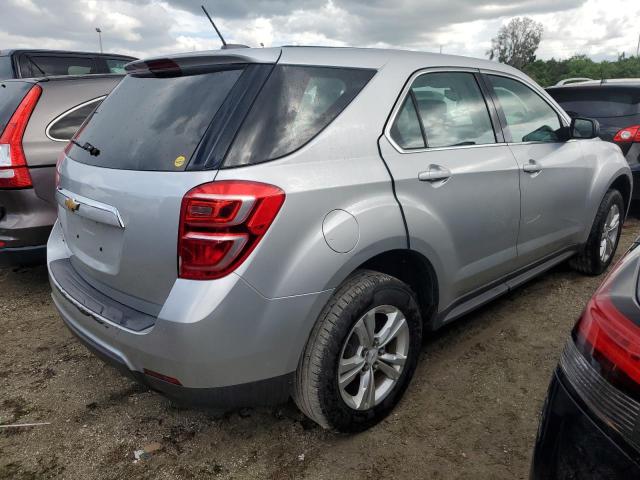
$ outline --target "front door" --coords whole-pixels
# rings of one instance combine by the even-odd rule
[[[523,266],[533,263],[577,243],[584,230],[585,191],[589,191],[590,171],[577,140],[567,140],[562,131],[563,121],[557,111],[534,89],[517,79],[501,75],[487,74],[486,78],[493,89],[502,120],[505,124],[504,132],[520,168],[521,216],[518,243],[518,265]]]

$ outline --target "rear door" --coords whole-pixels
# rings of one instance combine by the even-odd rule
[[[205,68],[199,65],[192,69],[181,70],[174,61],[165,61],[156,68],[127,75],[104,102],[97,108],[70,148],[61,169],[61,184],[58,192],[59,218],[74,266],[87,281],[96,284],[116,300],[151,314],[157,314],[177,277],[177,242],[181,202],[185,193],[195,186],[212,181],[216,174],[215,170],[189,170],[190,160],[215,150],[215,139],[211,140],[211,132],[219,132],[229,119],[229,100],[248,90],[245,84],[257,70],[264,73],[266,66],[239,64]],[[214,146],[204,152],[197,148],[201,143]]]
[[[463,295],[498,279],[511,271],[516,252],[520,205],[517,164],[508,146],[503,142],[492,105],[485,100],[477,71],[471,70],[448,71],[435,69],[418,73],[411,79],[384,137],[380,141],[381,151],[394,179],[398,198],[404,210],[413,248],[429,253],[430,248],[435,249],[449,277],[445,283],[451,286],[443,298],[445,305]]]
[[[584,231],[586,197],[595,166],[589,163],[578,140],[565,140],[562,130],[565,123],[560,114],[544,98],[543,94],[519,79],[502,74],[490,73],[485,76],[488,84],[493,90],[509,146],[516,158],[520,169],[521,215],[518,243],[518,266],[524,266],[576,244]]]

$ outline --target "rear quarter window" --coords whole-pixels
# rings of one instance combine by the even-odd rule
[[[280,158],[302,147],[331,123],[349,104],[375,74],[375,70],[326,67],[314,67],[281,65],[276,66],[248,114],[224,162],[224,167],[233,167],[259,163]]]
[[[640,113],[640,87],[634,88],[619,88],[603,86],[593,88],[587,87],[565,88],[549,89],[548,92],[562,107],[572,117],[580,116],[587,117],[605,118],[635,115]]]
[[[67,142],[77,131],[88,116],[96,109],[99,104],[105,97],[103,96],[76,106],[60,115],[50,123],[46,130],[46,134],[51,140]]]

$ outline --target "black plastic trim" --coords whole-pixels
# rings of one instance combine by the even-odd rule
[[[155,324],[156,318],[152,316],[131,308],[108,297],[97,290],[84,280],[73,267],[69,258],[52,261],[49,266],[53,282],[63,296],[84,314],[91,316],[101,323],[106,321],[127,329],[137,332],[150,328]]]

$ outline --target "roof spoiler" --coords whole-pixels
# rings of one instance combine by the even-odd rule
[[[241,53],[244,49],[233,52],[229,49],[219,53],[214,52],[178,55],[169,57],[157,57],[128,63],[125,67],[126,73],[142,75],[146,74],[179,75],[184,72],[203,72],[234,67],[238,65],[252,63],[276,63],[280,52],[268,52],[263,49],[249,49],[246,54]]]

